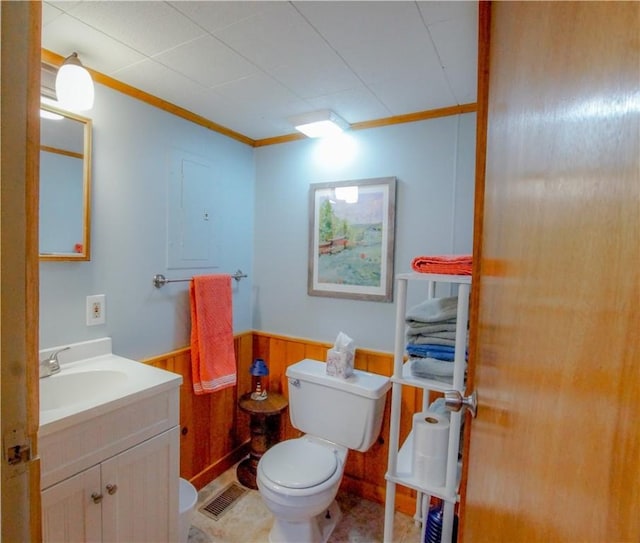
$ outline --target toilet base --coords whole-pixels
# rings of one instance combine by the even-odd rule
[[[327,510],[309,520],[301,522],[288,522],[276,518],[269,534],[269,543],[326,543],[337,524],[340,520],[342,516],[340,508],[335,499]]]

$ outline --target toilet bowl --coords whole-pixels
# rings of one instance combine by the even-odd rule
[[[334,500],[341,482],[348,450],[329,441],[309,435],[279,443],[267,451],[262,457],[258,465],[257,482],[259,490],[265,504],[274,516],[274,523],[269,536],[270,543],[303,542],[318,543],[325,542],[342,515]]]
[[[357,370],[347,379],[326,375],[326,363],[306,359],[287,368],[290,419],[293,427],[306,434],[302,437],[281,442],[266,451],[259,461],[256,478],[259,491],[266,506],[274,516],[274,522],[268,538],[271,543],[325,543],[342,515],[335,500],[342,478],[349,448],[363,452],[369,449],[380,433],[386,395],[391,385],[388,377]]]

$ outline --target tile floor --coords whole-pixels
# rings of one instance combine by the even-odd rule
[[[264,505],[258,491],[250,490],[245,494],[217,521],[198,510],[230,483],[237,480],[234,467],[224,473],[200,491],[189,534],[189,543],[267,543],[272,521],[272,515]],[[328,543],[376,543],[382,541],[384,520],[384,506],[340,491],[336,497],[344,516],[330,537]],[[417,543],[420,539],[420,528],[415,525],[412,518],[397,512],[394,524],[394,543]]]

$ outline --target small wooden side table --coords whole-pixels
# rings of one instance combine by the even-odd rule
[[[288,405],[286,398],[279,394],[269,392],[265,400],[253,400],[250,393],[244,394],[239,400],[239,408],[250,414],[250,428],[251,434],[250,455],[238,465],[237,476],[240,483],[247,487],[254,489],[258,489],[256,480],[258,463],[263,454],[273,445],[280,441],[280,415]]]

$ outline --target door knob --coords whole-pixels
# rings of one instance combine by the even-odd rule
[[[453,390],[444,392],[445,406],[449,411],[457,412],[464,408],[465,408],[469,411],[473,418],[475,418],[477,414],[477,394],[475,390],[468,396],[464,397],[462,395],[459,391]]]
[[[116,484],[107,484],[106,487],[106,489],[109,495],[112,495],[116,493],[117,489],[118,488]]]

